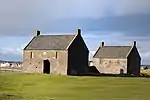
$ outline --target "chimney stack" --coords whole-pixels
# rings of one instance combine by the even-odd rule
[[[104,46],[104,42],[101,42],[100,45],[100,47],[103,47]]]
[[[38,29],[36,32],[36,36],[39,36],[40,35],[40,31]]]
[[[133,46],[136,46],[136,41],[133,41]]]
[[[81,29],[77,29],[76,32],[76,34],[81,34]]]

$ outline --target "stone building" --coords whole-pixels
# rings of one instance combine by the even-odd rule
[[[100,46],[93,57],[93,62],[94,66],[98,69],[100,73],[113,74],[128,74],[132,75],[130,74],[137,76],[140,74],[140,70],[141,58],[137,49],[136,45],[136,41],[135,40],[132,46],[104,46],[104,41],[103,43],[102,41]]]
[[[40,35],[40,31],[37,31],[37,33],[24,49],[23,52],[23,72],[32,73],[45,73],[49,74],[49,73],[53,74],[68,75],[78,75],[87,73],[88,67],[88,61],[89,51],[81,35],[81,29],[78,29],[76,33],[71,35]]]

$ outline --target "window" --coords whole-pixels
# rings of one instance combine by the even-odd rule
[[[33,58],[33,52],[30,52],[30,58]]]
[[[58,55],[56,51],[56,53],[56,60]]]

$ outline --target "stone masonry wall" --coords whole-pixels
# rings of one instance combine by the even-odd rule
[[[107,59],[93,58],[93,62],[94,66],[98,69],[100,73],[115,74],[120,74],[120,70],[123,69],[123,73],[125,73],[126,75],[127,71],[127,59]]]
[[[43,73],[43,60],[47,60],[48,59],[50,63],[50,73],[53,74],[57,74],[66,75],[67,73],[67,51],[53,50],[48,50],[50,51],[44,50],[26,50],[25,52],[24,50],[23,57],[23,71],[29,73]],[[57,51],[57,55],[56,53]]]

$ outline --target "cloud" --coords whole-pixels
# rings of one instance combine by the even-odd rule
[[[85,19],[80,18],[78,19],[74,18],[66,19],[57,20],[53,21],[47,25],[46,25],[42,27],[42,24],[41,27],[44,31],[45,30],[53,32],[70,32],[76,28],[82,28],[84,32],[85,30],[86,32],[90,31],[94,31],[98,34],[99,34],[98,31],[105,32],[102,34],[105,34],[118,31],[123,33],[123,32],[127,34],[125,35],[138,35],[142,36],[143,34],[148,35],[150,30],[149,25],[150,27],[150,15],[127,15],[129,16],[125,16],[107,17],[95,19],[93,19],[87,18],[89,19],[83,18]],[[52,23],[56,23],[54,24],[52,26]],[[47,26],[50,25],[51,27]]]
[[[22,45],[16,48],[14,47],[4,47],[0,49],[0,60],[22,60],[23,52],[23,48],[27,45],[25,44]]]
[[[51,18],[63,18],[78,17],[87,18],[91,17],[96,18],[103,16],[121,15],[132,14],[146,13],[150,13],[149,8],[150,10],[150,1],[148,0],[132,0],[132,2],[129,0],[109,0],[73,0],[62,0],[64,1],[56,0],[44,0],[44,2],[40,0],[31,0],[33,4],[37,14],[46,14],[51,15]]]
[[[93,29],[108,29],[104,27],[107,25],[108,28],[113,27],[110,29],[116,29],[118,26],[121,30],[122,28],[122,24],[125,24],[124,28],[128,30],[132,24],[133,29],[137,28],[140,20],[135,18],[130,22],[132,19],[128,20],[122,18],[122,21],[118,21],[118,17],[115,19],[115,16],[124,16],[133,15],[150,14],[150,1],[148,0],[132,0],[132,2],[129,0],[112,0],[114,1],[108,0],[70,0],[62,0],[64,1],[56,0],[15,0],[11,1],[7,0],[0,0],[1,1],[0,6],[1,7],[0,12],[1,16],[0,17],[0,35],[28,35],[30,34],[37,29],[40,29],[46,32],[47,31],[55,32],[64,30],[66,32],[78,27],[82,27],[87,30]],[[141,18],[143,18],[144,22],[142,20],[141,26],[143,30],[142,31],[146,28],[147,31],[147,27],[144,23],[148,21],[150,21],[146,19],[141,16]],[[112,26],[116,20],[117,22],[116,24],[118,25]],[[87,19],[87,21],[81,20],[83,19]],[[99,20],[93,20],[95,19],[101,19]],[[91,27],[95,25],[95,28]],[[106,20],[105,17],[109,17],[111,18],[106,18]],[[113,20],[111,17],[114,17]],[[68,19],[72,18],[72,20]],[[137,23],[135,22],[139,20]],[[120,17],[119,20],[121,20]],[[125,23],[128,22],[128,24]],[[90,20],[92,19],[93,21]],[[64,23],[66,22],[67,24]],[[101,28],[98,27],[103,27]]]
[[[13,48],[3,48],[1,49],[0,50],[0,60],[18,60],[23,59],[20,57],[22,57],[20,48],[15,48],[17,49]]]

